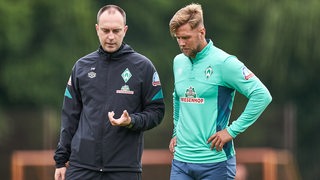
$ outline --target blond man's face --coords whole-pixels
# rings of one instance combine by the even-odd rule
[[[192,29],[189,24],[185,24],[176,29],[175,33],[175,37],[182,53],[189,57],[193,58],[195,57],[197,53],[201,51],[203,47],[202,44],[205,35],[205,31],[204,28],[199,27],[199,28]]]

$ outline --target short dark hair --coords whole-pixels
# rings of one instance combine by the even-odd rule
[[[102,13],[106,12],[104,11],[108,11],[110,12],[108,13],[113,13],[116,11],[109,11],[110,10],[112,9],[117,11],[120,12],[120,13],[123,17],[125,26],[126,24],[126,14],[124,10],[118,6],[116,5],[106,5],[104,6],[98,11],[97,16],[97,23],[99,23],[99,19]]]

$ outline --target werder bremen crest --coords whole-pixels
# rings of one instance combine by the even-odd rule
[[[125,83],[127,83],[127,82],[132,76],[132,75],[128,68],[127,67],[121,75]]]
[[[211,66],[208,66],[205,71],[205,75],[207,79],[211,77],[210,76],[213,74],[213,70]]]
[[[120,90],[116,90],[116,93],[121,94],[130,94],[130,95],[134,94],[134,91],[131,91],[129,85],[125,84],[125,85],[122,86]],[[128,68],[126,68],[121,75],[121,76],[123,79],[125,83],[127,83],[132,76],[132,75]]]

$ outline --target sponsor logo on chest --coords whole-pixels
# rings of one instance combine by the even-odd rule
[[[188,87],[185,93],[185,97],[181,97],[180,100],[181,102],[186,103],[204,104],[205,101],[204,98],[198,98],[195,90],[194,87],[190,86],[189,89]]]

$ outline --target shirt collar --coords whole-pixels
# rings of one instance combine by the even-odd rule
[[[188,58],[194,62],[198,61],[203,58],[207,55],[210,49],[213,45],[213,41],[212,43],[211,39],[206,39],[207,43],[208,42],[206,46],[199,52],[196,54],[195,58],[190,58],[190,57]]]

